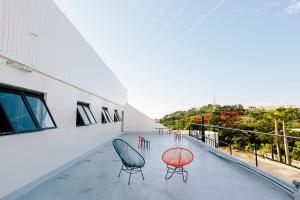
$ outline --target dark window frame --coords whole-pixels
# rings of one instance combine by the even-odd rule
[[[26,100],[25,104],[28,104],[28,107],[32,108],[31,107],[28,102],[28,99],[27,101],[26,96],[37,98],[39,98],[41,100],[45,107],[53,123],[54,127],[40,128],[43,130],[57,128],[57,126],[54,119],[44,98],[44,95],[36,96],[35,96],[31,94],[26,94],[28,95],[23,96],[24,100],[25,98]],[[34,119],[39,126],[40,127],[38,120],[37,120],[35,116],[35,119]],[[30,110],[31,114],[34,115],[33,111],[32,110],[31,108]]]
[[[119,111],[115,109],[114,112],[114,122],[118,122],[122,121],[120,116],[118,112]]]
[[[101,120],[102,124],[105,124],[114,122],[114,121],[111,116],[109,112],[107,107],[102,107],[101,118],[102,118]],[[105,119],[105,122],[103,122],[103,119]]]
[[[108,123],[108,119],[107,121],[104,111],[102,111],[101,114],[101,123],[103,124],[107,124]]]
[[[77,112],[76,116],[77,118],[77,115],[79,112],[81,119],[82,117],[79,111],[78,110],[78,106],[81,106],[89,122],[89,124],[78,125],[77,123],[77,119],[76,122],[76,127],[87,126],[93,125],[97,124],[97,120],[95,119],[94,115],[91,110],[90,108],[90,104],[78,101],[77,103],[76,112]],[[90,113],[92,116],[95,123],[92,122],[86,110],[85,111],[85,107],[89,109]]]
[[[29,114],[29,115],[33,122],[36,128],[27,130],[16,131],[11,122],[6,112],[1,103],[0,104],[0,109],[4,115],[12,131],[1,133],[0,132],[0,137],[3,136],[21,134],[36,132],[38,132],[46,130],[53,129],[57,128],[57,125],[44,98],[44,93],[39,92],[19,87],[7,85],[5,84],[0,84],[0,92],[8,93],[10,94],[19,95],[27,110]],[[26,96],[37,98],[41,100],[45,107],[51,119],[54,126],[52,127],[41,128],[41,127],[33,112],[31,107],[28,102],[26,98]]]

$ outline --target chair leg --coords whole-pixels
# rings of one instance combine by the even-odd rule
[[[120,175],[123,169],[123,164],[118,175],[119,178],[120,176]]]
[[[178,168],[173,169],[167,166],[168,169],[166,174],[165,179],[168,180],[174,175],[174,172],[175,174]],[[171,175],[169,176],[168,177],[169,173],[169,169],[174,171],[170,172]]]
[[[167,167],[167,172],[165,178],[166,180],[167,178],[167,176],[169,172],[169,167]]]
[[[143,180],[145,180],[144,177],[141,167],[140,170]]]
[[[132,170],[128,173],[131,174],[129,176],[128,185],[130,185],[131,176],[132,172],[133,169],[130,169]]]
[[[182,166],[181,171],[184,183],[185,182],[186,182],[188,178],[188,173]],[[186,175],[186,177],[184,177],[184,172]]]

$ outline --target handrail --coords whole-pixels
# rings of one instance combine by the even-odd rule
[[[218,129],[223,129],[227,130],[240,132],[246,134],[251,137],[254,136],[255,141],[255,145],[254,152],[239,148],[235,147],[235,149],[242,151],[244,151],[252,154],[255,155],[255,164],[257,168],[258,166],[258,157],[261,157],[279,163],[298,169],[300,169],[300,167],[284,162],[276,160],[273,156],[273,151],[272,154],[272,158],[262,155],[261,154],[256,151],[258,151],[257,142],[257,135],[259,134],[263,134],[262,132],[244,130],[231,128],[214,125],[208,124],[200,124],[190,123],[190,127],[194,125],[201,127],[210,127]],[[224,144],[228,146],[229,147],[230,155],[232,155],[232,152],[233,148],[231,143],[229,140],[229,143],[224,141],[213,139],[205,136],[200,133],[200,130],[197,130],[196,136],[191,135],[190,132],[189,133],[190,136],[198,138],[199,135],[201,139],[203,138],[214,143],[215,148],[219,148],[220,144]],[[276,137],[280,137],[278,136],[285,137],[282,135],[270,134],[264,133],[265,134],[263,135],[268,135]],[[286,138],[295,139],[300,139],[300,137],[290,137],[286,136]],[[188,129],[190,130],[189,131],[196,131],[194,130]]]
[[[190,125],[195,125],[208,127],[222,129],[226,130],[237,131],[247,134],[251,133],[254,134],[259,134],[272,136],[279,137],[283,137],[291,139],[295,139],[300,140],[300,137],[294,136],[289,136],[279,135],[268,133],[261,132],[257,131],[246,130],[231,128],[215,125],[207,124],[202,124],[190,123]]]

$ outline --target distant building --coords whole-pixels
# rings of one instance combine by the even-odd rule
[[[244,106],[245,109],[252,110],[259,110],[263,109],[266,110],[270,110],[280,108],[298,108],[294,105],[267,105],[265,106]]]

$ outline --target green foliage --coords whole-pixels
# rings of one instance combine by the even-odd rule
[[[298,142],[295,142],[295,146],[293,147],[293,151],[291,153],[292,158],[296,160],[300,160],[300,141],[296,141]]]
[[[262,144],[259,150],[260,154],[264,156],[268,156],[266,155],[272,153],[272,145],[270,144]]]
[[[248,143],[246,147],[245,145],[245,150],[249,152],[254,152],[255,148],[255,144],[249,143]]]
[[[280,108],[267,110],[254,108],[250,109],[246,109],[241,105],[227,105],[223,106],[219,105],[213,105],[209,104],[198,108],[193,108],[186,111],[178,111],[167,115],[160,120],[161,123],[167,127],[174,129],[179,129],[184,130],[188,129],[190,123],[195,123],[194,119],[206,116],[208,120],[206,123],[209,124],[245,130],[251,130],[261,132],[275,134],[274,122],[277,121],[279,126],[278,128],[282,130],[282,122],[285,121],[287,133],[290,135],[300,136],[299,132],[294,132],[290,129],[296,128],[300,128],[300,110],[297,108]],[[254,152],[254,141],[253,137],[246,133],[218,129],[219,136],[219,140],[229,143],[231,143],[234,148]],[[272,145],[275,145],[275,140],[273,136],[259,134],[257,137],[259,152],[265,155],[271,153]],[[300,160],[300,141],[296,142],[289,139],[289,146],[291,149],[291,155],[293,159]],[[282,151],[284,150],[282,137],[278,142]]]

